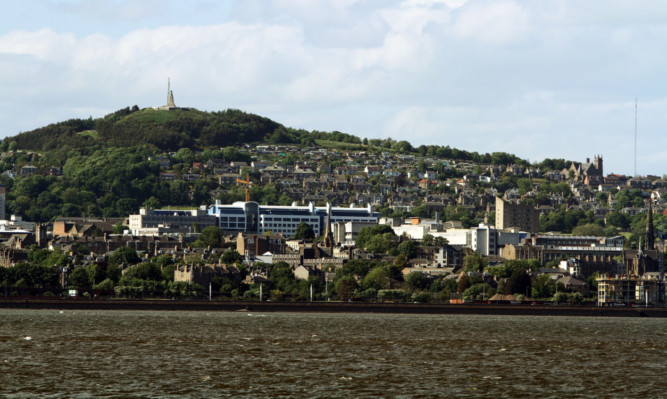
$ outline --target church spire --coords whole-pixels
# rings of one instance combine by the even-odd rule
[[[329,248],[333,248],[335,244],[334,243],[333,233],[331,227],[331,206],[329,202],[327,205],[327,218],[324,235],[324,246]]]
[[[655,237],[653,225],[652,208],[652,200],[649,196],[648,212],[647,217],[647,221],[645,237],[645,249],[646,251],[654,249],[655,241]]]

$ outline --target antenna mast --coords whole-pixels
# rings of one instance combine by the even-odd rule
[[[637,98],[636,96],[635,103],[635,136],[634,157],[634,175],[636,178],[637,174]]]

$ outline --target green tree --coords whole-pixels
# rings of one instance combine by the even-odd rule
[[[379,235],[389,234],[395,236],[393,229],[388,225],[378,225],[372,226],[364,227],[360,230],[356,238],[355,242],[355,246],[359,248],[366,248],[368,243],[374,236]]]
[[[68,282],[70,287],[81,290],[85,290],[91,288],[91,284],[87,270],[84,268],[80,267],[72,270],[68,277]]]
[[[96,290],[111,291],[113,291],[115,286],[114,282],[110,279],[108,278],[94,285],[93,286],[92,288]]]
[[[184,164],[191,165],[195,158],[194,155],[193,151],[188,148],[180,148],[174,155],[174,159],[179,162]]]
[[[340,300],[346,301],[352,299],[354,295],[355,290],[359,287],[357,282],[355,278],[351,276],[343,276],[337,280],[335,286],[337,295]]]
[[[557,303],[564,303],[568,301],[568,295],[566,292],[558,291],[560,292],[556,292],[552,298],[552,302],[553,301]]]
[[[468,274],[464,270],[459,276],[459,277],[456,282],[457,286],[456,287],[456,292],[458,293],[462,293],[471,286],[470,278]]]
[[[152,196],[143,202],[143,207],[150,209],[158,209],[160,205],[160,203],[159,199],[154,196]]]
[[[551,298],[556,291],[556,285],[553,279],[551,279],[547,274],[542,274],[537,277],[535,282],[532,286],[531,296],[534,298]]]
[[[336,271],[336,277],[348,276],[352,277],[357,276],[362,278],[368,274],[370,270],[376,267],[384,265],[383,263],[377,260],[354,259],[345,263],[342,268],[341,268]]]
[[[221,261],[226,264],[229,265],[235,264],[237,262],[241,261],[242,259],[241,255],[235,250],[226,250],[221,257]]]
[[[474,252],[464,257],[464,264],[465,270],[469,272],[476,271],[481,271],[485,269],[488,263],[487,260],[482,257],[478,252]]]
[[[605,232],[603,227],[597,224],[591,223],[580,225],[571,230],[573,235],[590,236],[604,236]]]
[[[44,288],[54,286],[57,284],[57,275],[54,267],[43,265],[39,265],[26,262],[22,262],[13,267],[6,269],[0,266],[1,268],[6,270],[5,277],[10,285],[12,283],[22,287],[31,287]],[[21,284],[17,284],[20,280]]]
[[[583,302],[583,298],[584,299],[582,294],[578,292],[576,292],[568,295],[568,299],[570,303],[577,305],[579,305]]]
[[[402,254],[399,254],[396,258],[394,262],[394,265],[398,268],[402,269],[409,266],[408,261],[408,260],[406,256]]]
[[[119,248],[113,252],[109,258],[109,264],[112,265],[117,266],[124,263],[127,264],[134,264],[139,263],[140,259],[136,251],[132,248],[125,246]]]
[[[449,243],[449,242],[446,238],[439,236],[438,236],[434,238],[434,242],[433,245],[439,247],[444,247],[448,245]]]
[[[391,288],[391,281],[389,272],[386,267],[377,267],[369,272],[363,280],[361,285],[362,289],[367,289],[372,288],[376,290],[387,289]]]
[[[431,277],[425,273],[417,272],[411,272],[405,277],[405,281],[412,289],[419,290],[427,290],[430,288],[432,281]]]
[[[530,277],[525,270],[516,269],[512,273],[508,278],[504,286],[504,293],[508,295],[515,294],[520,294],[524,295],[530,292],[531,285],[531,281]]]
[[[129,227],[124,225],[120,222],[119,222],[113,226],[112,234],[123,234],[125,230],[129,230]]]
[[[297,226],[294,238],[299,240],[312,241],[315,237],[314,228],[309,224],[305,222],[302,222]]]
[[[413,257],[415,255],[418,245],[415,241],[411,240],[406,240],[399,244],[397,249],[399,254],[401,254],[405,256],[405,257],[409,259]]]
[[[434,236],[433,236],[429,234],[425,234],[422,239],[421,245],[426,246],[433,246],[434,244]]]
[[[467,288],[463,293],[463,298],[470,300],[485,300],[489,298],[494,294],[494,290],[489,284],[485,283],[476,283]]]
[[[377,234],[371,237],[369,241],[366,243],[365,248],[368,251],[374,253],[387,253],[391,250],[396,248],[395,241],[394,242],[395,235],[392,233],[386,233],[384,234]]]
[[[614,211],[609,214],[606,219],[607,224],[618,228],[622,230],[627,230],[630,226],[630,220],[627,215],[618,211]]]
[[[96,264],[90,264],[85,268],[89,276],[89,281],[93,284],[97,284],[106,279],[106,272],[100,265]]]
[[[200,236],[193,244],[195,247],[206,248],[210,247],[213,248],[217,248],[221,246],[223,234],[222,231],[219,227],[215,226],[210,226],[203,229]]]
[[[152,262],[144,262],[139,264],[128,269],[127,270],[121,279],[121,280],[134,279],[156,281],[163,281],[163,276],[160,267]]]
[[[120,279],[122,275],[122,273],[118,265],[109,264],[106,269],[106,274],[107,278],[112,280],[116,284]]]

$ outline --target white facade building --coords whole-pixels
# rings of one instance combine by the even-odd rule
[[[276,234],[282,234],[293,237],[299,224],[303,222],[311,225],[316,236],[320,236],[324,233],[328,215],[330,215],[332,226],[338,223],[356,222],[377,223],[380,214],[372,211],[370,204],[364,208],[357,208],[352,206],[348,208],[338,207],[333,207],[329,204],[325,207],[317,207],[311,203],[307,206],[299,206],[295,203],[290,206],[280,206],[260,205],[255,202],[236,202],[230,205],[224,205],[217,201],[215,205],[209,207],[208,214],[217,218],[219,227],[225,231],[242,231],[252,233],[264,233],[270,231]]]
[[[207,214],[206,207],[198,209],[190,210],[157,210],[141,208],[139,215],[129,215],[129,228],[133,235],[158,235],[168,233],[190,233],[194,232],[194,228],[198,227],[199,231],[210,226],[217,226],[217,219]]]

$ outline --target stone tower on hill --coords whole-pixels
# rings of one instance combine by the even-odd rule
[[[167,103],[167,107],[176,107],[174,102],[173,91],[171,91],[170,86],[170,81],[168,78],[168,90]]]
[[[167,102],[167,104],[163,106],[157,107],[153,107],[153,109],[158,110],[187,110],[190,108],[178,107],[176,106],[174,100],[173,92],[170,87],[170,78],[168,78]]]

